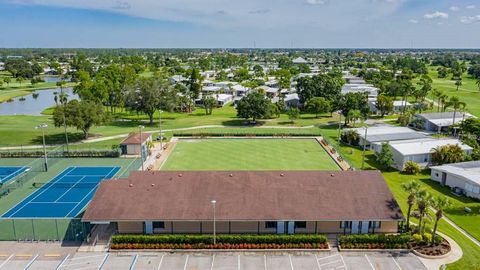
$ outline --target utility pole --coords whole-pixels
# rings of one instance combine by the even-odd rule
[[[369,127],[365,126],[365,134],[363,143],[363,147],[362,162],[362,170],[364,170],[365,153],[366,149],[367,136],[368,128]]]

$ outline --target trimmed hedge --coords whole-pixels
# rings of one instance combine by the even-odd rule
[[[195,244],[137,244],[113,244],[109,247],[112,249],[328,249],[328,243],[321,244],[317,243],[283,244],[231,244],[227,243],[211,244],[205,244],[201,243]]]
[[[98,157],[113,158],[120,157],[121,154],[119,150],[74,150],[76,151],[62,152],[51,152],[47,153],[48,157],[53,158],[73,158]],[[0,152],[0,158],[36,158],[43,157],[44,153],[43,151],[16,151],[14,152]]]
[[[380,234],[374,235],[362,234],[360,235],[341,235],[339,238],[339,243],[341,248],[348,249],[406,249],[410,248],[411,234],[386,235]]]

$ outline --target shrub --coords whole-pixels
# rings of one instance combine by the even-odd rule
[[[363,235],[343,235],[339,237],[339,243],[342,248],[359,249],[404,249],[409,248],[409,242],[411,238],[409,234],[387,235],[380,234],[374,235],[365,234]]]
[[[422,242],[423,240],[423,238],[421,234],[413,234],[412,236],[414,241],[418,243]]]
[[[425,232],[423,235],[423,240],[428,243],[430,243],[432,240],[432,234],[428,233]]]
[[[442,238],[441,236],[437,234],[435,237],[435,243],[439,244],[443,242],[444,238],[443,240],[443,236]]]
[[[77,158],[96,157],[94,158],[100,157],[113,158],[120,157],[120,152],[118,148],[114,150],[75,150],[67,152],[57,151],[47,153],[48,157],[53,158]],[[34,158],[43,157],[44,153],[43,151],[14,151],[12,152],[0,152],[0,158]]]
[[[405,164],[404,168],[404,172],[409,173],[407,174],[417,175],[421,170],[420,166],[416,163],[412,161],[407,161]]]

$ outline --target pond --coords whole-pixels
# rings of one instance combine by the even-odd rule
[[[55,82],[55,83],[62,80],[60,76],[43,76],[42,79],[46,82]],[[66,80],[67,83],[70,80]]]
[[[18,97],[14,98],[12,102],[6,102],[0,103],[0,115],[29,115],[40,116],[43,110],[44,110],[55,105],[54,96],[54,92],[60,93],[60,89],[54,88],[55,89],[38,90],[28,95],[22,97]],[[72,88],[64,88],[63,91],[68,94],[68,100],[78,99],[78,96],[74,94]],[[34,97],[36,93],[38,96]]]

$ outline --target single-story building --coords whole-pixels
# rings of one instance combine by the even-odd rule
[[[286,107],[291,108],[298,108],[300,105],[300,101],[299,97],[297,93],[292,93],[294,94],[286,94],[284,97],[284,103]]]
[[[301,57],[298,57],[292,60],[293,65],[294,64],[308,64],[309,62],[305,59]]]
[[[169,80],[172,85],[176,85],[177,84],[183,82],[187,80],[187,78],[186,78],[181,75],[175,75],[171,77],[170,76]]]
[[[404,108],[407,109],[411,108],[414,105],[406,101],[397,100],[393,101],[393,112],[400,112],[404,110]],[[377,100],[375,99],[367,101],[371,112],[375,114],[380,114],[380,110],[377,109]]]
[[[375,99],[378,95],[379,89],[369,84],[360,84],[356,83],[354,84],[344,84],[342,87],[341,92],[342,94],[353,93],[367,93],[369,99]]]
[[[354,234],[367,233],[397,233],[399,223],[405,219],[394,197],[379,171],[189,171],[185,172],[163,171],[140,172],[135,170],[127,179],[106,180],[101,183],[81,220],[95,224],[114,224],[118,233],[162,233],[166,234],[205,233],[212,233],[213,221],[213,200],[215,200],[215,216],[217,233],[269,233],[273,234],[320,233]]]
[[[440,166],[431,166],[431,179],[438,182],[442,185],[461,190],[463,194],[469,197],[480,199],[480,161],[472,161],[468,162],[463,162],[459,163],[447,164]]]
[[[368,127],[366,139],[365,136],[365,127],[349,129],[344,129],[344,133],[350,130],[356,131],[359,135],[359,147],[365,145],[367,149],[373,149],[376,151],[380,151],[381,143],[388,142],[407,140],[428,138],[428,135],[411,129],[406,127],[401,127],[389,125],[383,125],[379,126]]]
[[[142,132],[140,136],[140,133],[134,133],[130,134],[127,138],[120,143],[120,147],[122,155],[141,155],[141,153],[140,148],[143,152],[143,156],[145,159],[148,155],[148,143],[152,141],[152,133]]]
[[[202,94],[214,94],[219,92],[223,89],[221,87],[215,86],[206,86],[202,87],[202,91],[201,89]]]
[[[448,128],[454,124],[453,115],[454,117],[454,112],[440,112],[438,113],[432,113],[416,114],[414,117],[422,120],[424,124],[423,126],[425,130],[433,132],[448,132]],[[459,123],[468,118],[473,117],[471,114],[464,112],[455,112],[455,123]]]
[[[419,164],[420,166],[425,167],[429,166],[432,161],[432,154],[435,148],[448,145],[459,145],[463,149],[466,154],[471,154],[473,148],[467,145],[462,143],[461,140],[448,138],[444,139],[428,138],[430,139],[422,139],[398,141],[394,141],[389,144],[391,151],[392,149],[394,163],[392,166],[400,170],[403,170],[404,166],[407,161],[412,161]],[[381,148],[377,146],[373,148],[376,149],[376,154],[378,154]]]

